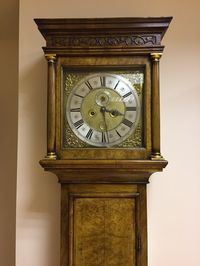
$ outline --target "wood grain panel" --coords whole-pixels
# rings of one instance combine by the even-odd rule
[[[135,265],[136,256],[135,253],[135,234],[136,230],[135,199],[133,198],[76,198],[74,201],[74,235],[73,239],[74,253],[74,265],[79,266],[131,266]]]

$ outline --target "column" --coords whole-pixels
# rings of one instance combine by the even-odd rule
[[[159,61],[162,55],[161,53],[153,53],[151,54],[152,66],[151,72],[152,100],[152,120],[151,124],[152,128],[152,153],[151,158],[152,160],[156,160],[163,159],[160,152],[160,104],[159,85]]]
[[[48,71],[47,90],[47,154],[45,158],[52,159],[56,159],[55,146],[55,67],[56,55],[54,54],[46,54],[45,56],[48,62]]]

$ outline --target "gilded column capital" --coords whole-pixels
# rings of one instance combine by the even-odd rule
[[[159,61],[162,55],[162,53],[151,53],[151,59],[154,61]]]
[[[56,54],[45,54],[45,57],[48,62],[50,62],[54,63],[56,59]]]

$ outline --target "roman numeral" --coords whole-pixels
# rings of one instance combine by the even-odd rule
[[[80,108],[72,108],[71,110],[70,108],[70,112],[80,112]]]
[[[93,130],[91,129],[90,128],[86,135],[87,140],[88,139],[92,139],[91,138],[93,134]]]
[[[89,89],[90,90],[94,89],[93,88],[89,82],[90,81],[86,81],[85,83]]]
[[[120,133],[116,130],[115,130],[118,136],[121,137]]]
[[[82,119],[78,120],[78,121],[74,123],[74,125],[78,130],[84,123],[83,119]]]
[[[126,107],[126,111],[136,111],[136,107]]]
[[[116,89],[120,81],[120,79],[116,84],[114,88],[114,91]]]
[[[73,94],[76,96],[82,98],[84,98],[84,96],[77,94]]]
[[[102,143],[107,143],[109,141],[106,139],[106,135],[105,132],[102,132]]]
[[[128,121],[126,118],[122,121],[122,123],[130,128],[132,127],[133,123],[133,121],[132,123],[129,119]]]
[[[133,92],[129,92],[127,93],[122,97],[125,98],[131,95],[132,93]]]
[[[106,86],[106,77],[104,76],[102,77],[100,77],[101,86],[104,87]]]

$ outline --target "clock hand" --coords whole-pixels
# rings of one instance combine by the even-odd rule
[[[105,126],[105,129],[108,142],[109,142],[109,139],[107,127],[105,115],[106,109],[105,107],[101,107],[100,110],[101,114],[102,113]]]
[[[124,116],[124,114],[123,114],[117,110],[109,110],[105,108],[105,112],[111,113],[113,116]]]

